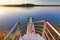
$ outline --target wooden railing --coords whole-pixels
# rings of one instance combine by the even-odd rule
[[[60,33],[49,22],[45,22],[45,32],[44,32],[44,35],[41,36],[44,36],[47,40],[60,40]],[[43,28],[44,29],[44,28]],[[43,30],[44,31],[44,30]]]
[[[5,38],[3,39],[5,40],[9,40],[9,37],[15,29],[18,24],[18,27],[16,31],[17,33],[18,29],[20,32],[19,28],[20,30],[20,22],[16,22],[16,23],[13,27],[9,32]],[[20,38],[21,33],[19,36]]]
[[[43,20],[41,21],[37,21],[33,22],[36,30],[36,33],[40,33],[41,37],[42,36],[47,40],[60,40],[60,34],[50,23]],[[4,39],[4,40],[8,40],[8,38],[11,34],[14,29],[15,29],[18,24],[19,24],[18,29],[20,26],[20,22],[17,22],[13,27],[8,34]],[[26,29],[26,28],[25,27],[25,29]],[[16,30],[16,32],[17,32],[17,31]]]
[[[42,36],[47,40],[60,40],[60,34],[50,23],[43,20],[42,21],[38,21],[34,22],[37,29],[37,32],[41,33]],[[43,25],[41,25],[40,23],[43,23]],[[42,30],[38,31],[40,29],[39,28]],[[37,24],[39,23],[40,24],[40,25]],[[43,27],[41,27],[39,26],[41,26]]]

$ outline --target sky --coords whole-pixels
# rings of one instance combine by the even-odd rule
[[[0,0],[0,4],[18,4],[25,3],[29,3],[40,4],[60,4],[60,0]]]

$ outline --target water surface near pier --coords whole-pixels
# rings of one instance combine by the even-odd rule
[[[2,25],[9,29],[19,20],[21,23],[24,23],[28,21],[28,17],[30,16],[34,17],[35,22],[37,20],[45,20],[50,22],[51,23],[55,26],[60,28],[60,7],[0,7],[0,25]]]

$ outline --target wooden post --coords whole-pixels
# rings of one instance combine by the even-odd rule
[[[18,24],[18,28],[20,32],[20,37],[21,35],[21,25],[19,21]]]
[[[20,22],[18,22],[18,27],[14,36],[12,39],[13,40],[18,40],[21,35],[21,30],[20,25],[21,27]]]
[[[44,20],[44,24],[42,32],[42,36],[44,37],[46,35],[44,35],[46,27],[46,22]]]
[[[22,34],[21,33],[21,25],[19,21],[18,24],[18,29],[17,30],[18,34],[17,37],[18,35],[17,40],[21,37]]]
[[[4,39],[4,40],[8,40],[9,37],[15,28],[18,23],[17,21],[16,23],[12,28]]]

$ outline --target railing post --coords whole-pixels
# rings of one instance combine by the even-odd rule
[[[18,24],[18,28],[20,32],[20,37],[21,35],[21,26],[20,28],[21,25],[19,21]]]
[[[18,40],[21,35],[21,30],[20,25],[21,27],[20,22],[18,22],[18,27],[16,31],[15,35],[12,40]]]
[[[18,23],[18,21],[12,28],[4,39],[4,40],[8,40],[9,37],[15,28]]]
[[[46,27],[46,22],[44,20],[44,23],[42,33],[43,38],[45,35],[44,35]]]

